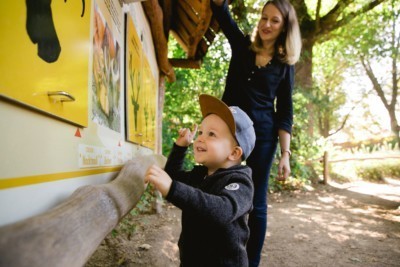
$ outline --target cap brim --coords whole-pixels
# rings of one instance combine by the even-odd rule
[[[201,94],[199,97],[199,101],[203,118],[204,118],[210,114],[214,114],[219,116],[228,126],[234,137],[236,132],[236,127],[235,123],[234,118],[231,111],[227,105],[219,99],[207,94]]]

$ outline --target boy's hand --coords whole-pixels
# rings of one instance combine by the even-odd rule
[[[160,191],[163,197],[167,196],[168,193],[170,189],[172,182],[172,180],[168,174],[162,169],[156,165],[151,165],[146,172],[144,181],[145,183],[149,182],[155,186],[158,191]]]
[[[179,135],[175,143],[176,143],[176,145],[183,147],[188,147],[192,142],[197,131],[198,125],[196,124],[194,124],[194,128],[192,132],[189,128],[183,128],[178,131]]]

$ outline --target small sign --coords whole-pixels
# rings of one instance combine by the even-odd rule
[[[104,166],[110,166],[114,165],[114,154],[112,150],[113,149],[106,148],[102,148],[101,159],[101,165]]]
[[[95,167],[100,166],[100,158],[101,156],[99,148],[92,146],[84,145],[80,144],[79,147],[79,166],[80,168],[91,167]]]

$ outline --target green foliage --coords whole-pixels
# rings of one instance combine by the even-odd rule
[[[323,147],[321,144],[321,139],[315,137],[311,137],[308,132],[308,115],[306,107],[310,102],[310,96],[306,94],[304,90],[296,88],[293,96],[294,110],[294,122],[291,145],[292,155],[290,160],[291,168],[291,179],[285,182],[279,182],[272,178],[277,177],[277,168],[278,162],[272,166],[271,173],[271,178],[269,182],[269,187],[270,191],[276,191],[292,189],[296,189],[315,180],[317,176],[316,171],[322,168],[319,159],[323,153]],[[276,159],[280,158],[279,152],[277,152]]]
[[[374,9],[357,17],[352,24],[340,29],[335,32],[338,41],[341,45],[340,49],[351,66],[347,71],[362,80],[366,76],[370,81],[367,85],[362,85],[367,88],[371,86],[387,111],[391,121],[391,128],[395,136],[399,134],[396,125],[400,118],[396,115],[399,109],[397,100],[400,75],[398,65],[400,58],[399,48],[400,44],[400,2],[391,0],[383,3]],[[374,118],[373,114],[368,113],[369,106],[365,115]],[[355,40],[350,43],[349,40]]]
[[[147,213],[145,212],[150,212],[152,209],[152,204],[154,201],[156,197],[154,194],[154,189],[152,185],[150,183],[142,195],[141,198],[134,208],[130,211],[130,214],[134,216],[140,214]]]
[[[112,230],[111,235],[114,238],[121,234],[124,235],[131,236],[136,230],[137,225],[133,222],[131,216],[127,215],[129,216],[124,217],[122,221],[120,222],[116,228]]]
[[[230,58],[230,50],[223,35],[218,35],[203,61],[202,68],[198,70],[190,69],[175,69],[176,78],[176,82],[166,85],[165,99],[163,117],[163,155],[167,156],[176,138],[179,128],[189,128],[193,129],[193,125],[201,123],[201,116],[198,101],[198,97],[201,93],[205,93],[220,97],[224,89],[225,79]],[[172,37],[169,42],[171,47],[170,56],[176,58],[183,57],[185,53]],[[185,168],[193,167],[193,157],[190,149],[185,162]]]
[[[376,8],[368,12],[357,17],[351,25],[339,29],[336,33],[337,38],[346,44],[348,49],[346,55],[347,56],[354,56],[358,57],[361,54],[370,57],[382,58],[383,57],[390,57],[396,47],[392,47],[390,41],[392,34],[398,35],[400,29],[396,28],[397,32],[393,32],[393,20],[397,21],[397,25],[399,25],[399,7],[400,5],[398,1],[386,1]],[[350,43],[349,40],[355,40]]]
[[[391,162],[386,161],[382,162],[377,162],[373,164],[370,163],[359,166],[356,171],[357,175],[362,178],[369,181],[380,182],[381,182],[387,177],[400,179],[400,161],[393,161]]]
[[[344,75],[348,66],[348,62],[342,55],[338,49],[339,45],[337,41],[333,40],[314,46],[313,54],[313,71],[314,89],[310,91],[312,92],[311,98],[314,105],[318,107],[315,112],[317,123],[316,128],[318,128],[320,135],[326,138],[334,131],[335,131],[342,126],[344,118],[338,112],[338,107],[343,106],[346,102],[346,94],[342,84],[344,80]]]

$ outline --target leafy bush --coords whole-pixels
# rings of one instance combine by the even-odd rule
[[[148,213],[152,211],[154,201],[156,200],[157,196],[155,195],[155,191],[154,187],[150,184],[149,184],[142,195],[141,198],[137,204],[130,212],[130,214],[134,216],[139,214]]]
[[[308,132],[308,113],[306,107],[310,100],[307,97],[300,88],[296,88],[293,96],[294,110],[294,128],[293,126],[291,145],[292,155],[290,159],[291,171],[291,178],[284,182],[280,182],[273,178],[277,177],[280,152],[279,147],[275,159],[276,159],[272,167],[269,183],[269,191],[295,190],[301,188],[305,185],[315,181],[318,176],[316,172],[321,172],[321,164],[319,161],[320,156],[323,153],[321,148],[324,147],[323,140],[317,137],[311,137]]]
[[[379,182],[383,181],[385,177],[395,178],[400,179],[400,162],[398,161],[394,161],[392,162],[388,162],[372,164],[365,164],[358,167],[356,171],[358,176],[366,180]]]

